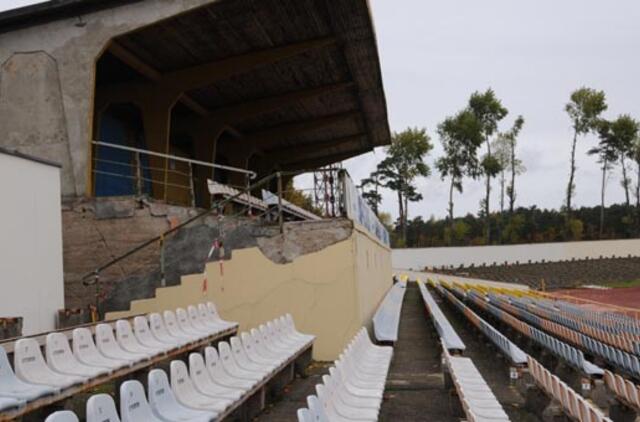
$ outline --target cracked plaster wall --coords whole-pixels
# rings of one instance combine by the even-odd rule
[[[183,276],[181,285],[157,289],[155,298],[133,301],[129,312],[108,313],[107,320],[131,315],[174,308],[213,299],[217,305],[223,318],[240,322],[240,330],[246,330],[287,312],[292,314],[300,331],[315,334],[317,338],[314,348],[314,360],[334,360],[362,325],[369,327],[371,317],[391,284],[391,263],[390,250],[369,235],[362,229],[357,227],[348,238],[316,252],[300,256],[290,263],[278,264],[265,257],[258,247],[235,250],[232,259],[223,262],[221,270],[219,261],[207,264],[207,291],[203,290],[203,274]]]

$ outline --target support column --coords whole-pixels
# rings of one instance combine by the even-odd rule
[[[166,154],[169,154],[169,140],[171,121],[171,111],[176,99],[169,96],[162,96],[150,93],[142,103],[142,113],[146,145],[149,150]],[[148,162],[151,169],[149,173],[152,180],[152,196],[156,199],[167,201],[167,190],[165,187],[168,180],[168,160],[161,157],[148,156]]]
[[[195,147],[195,159],[207,162],[214,164],[215,160],[216,146],[218,139],[224,130],[224,126],[220,124],[216,126],[195,131],[192,133]],[[199,165],[196,165],[194,170],[195,184],[195,190],[197,201],[197,206],[208,208],[210,207],[210,196],[207,184],[207,179],[212,179],[214,169]]]
[[[221,145],[217,145],[216,152],[219,151],[228,159],[230,166],[243,169],[247,169],[248,165],[248,162],[252,152],[250,148],[243,146],[242,140],[231,140]],[[229,184],[235,187],[244,187],[246,183],[246,175],[236,172],[229,172]]]

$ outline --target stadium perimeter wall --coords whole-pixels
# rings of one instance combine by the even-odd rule
[[[288,312],[292,314],[299,330],[317,336],[313,355],[314,359],[323,361],[336,359],[347,343],[362,325],[369,327],[372,315],[392,283],[391,250],[356,223],[351,234],[348,238],[315,252],[300,256],[290,263],[278,264],[267,258],[257,247],[235,250],[231,259],[220,262],[209,262],[206,267],[206,286],[202,273],[183,276],[180,285],[156,289],[155,298],[132,301],[129,311],[109,313],[105,319],[114,319],[137,314],[155,312],[210,300],[215,302],[223,318],[239,322],[241,331],[256,327],[261,323]]]
[[[393,267],[397,269],[406,269],[421,270],[425,268],[448,266],[490,265],[494,263],[500,264],[521,262],[560,261],[564,260],[609,257],[640,256],[640,239],[623,239],[619,240],[585,241],[493,246],[450,247],[394,249],[392,253]]]

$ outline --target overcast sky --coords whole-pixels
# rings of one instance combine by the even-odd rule
[[[434,129],[443,119],[464,107],[472,91],[493,88],[510,112],[500,128],[506,129],[518,114],[522,114],[526,121],[519,143],[518,152],[528,171],[517,180],[518,205],[557,208],[562,204],[568,178],[571,128],[564,106],[572,90],[584,85],[606,91],[609,107],[606,118],[626,112],[640,119],[640,1],[634,0],[482,0],[370,0],[377,36],[391,129],[398,132],[409,126],[426,127],[436,146],[428,161],[430,165],[442,152]],[[593,205],[599,203],[600,173],[594,158],[586,156],[586,151],[597,142],[593,136],[579,141],[575,205]],[[410,216],[445,216],[447,206],[447,185],[435,173],[431,178],[419,181],[419,189],[425,200],[410,207]],[[484,189],[481,182],[464,180],[464,194],[456,196],[455,215],[477,212]],[[356,182],[370,173],[383,155],[381,150],[344,162]],[[624,200],[617,168],[608,179],[607,204]],[[391,192],[384,194],[383,209],[397,216],[397,206]],[[0,0],[0,10],[29,3],[34,1]],[[497,189],[493,190],[492,208],[498,207]],[[299,186],[309,185],[309,178],[297,181]]]
[[[519,143],[518,152],[528,171],[517,180],[518,205],[558,208],[563,202],[568,176],[572,131],[564,106],[572,90],[584,85],[606,91],[609,108],[606,117],[627,113],[640,118],[640,17],[640,2],[636,0],[538,0],[534,1],[486,0],[425,1],[421,0],[371,0],[380,54],[391,130],[399,131],[409,126],[425,126],[437,145],[428,163],[441,154],[440,142],[435,133],[436,124],[463,107],[472,91],[493,88],[510,112],[501,128],[506,129],[520,113],[526,121]],[[591,205],[599,203],[600,172],[594,158],[585,154],[597,141],[593,136],[579,141],[576,205]],[[447,184],[435,175],[418,183],[425,200],[410,207],[410,216],[444,216],[447,208]],[[483,192],[482,182],[464,180],[464,193],[456,198],[456,215],[477,211]],[[368,174],[383,155],[380,151],[347,161],[346,166],[357,181]],[[617,168],[608,179],[607,203],[624,200]],[[397,215],[397,206],[391,193],[384,195],[383,209]],[[498,207],[498,192],[495,188],[491,207]]]

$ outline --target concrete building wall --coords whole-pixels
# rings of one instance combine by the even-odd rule
[[[62,164],[62,194],[66,196],[81,196],[88,193],[90,149],[92,130],[96,60],[112,38],[160,20],[217,0],[146,0],[99,11],[86,15],[74,16],[44,24],[0,34],[0,146],[52,160]]]
[[[494,246],[452,247],[401,249],[395,249],[392,253],[393,267],[399,269],[411,269],[420,270],[426,267],[456,266],[461,265],[477,265],[497,263],[534,262],[543,260],[552,261],[619,256],[640,256],[640,239],[626,239],[620,240],[585,241]]]
[[[60,188],[60,171],[58,167],[7,154],[0,152],[0,191],[2,195],[2,205],[0,212],[0,317],[23,317],[23,334],[27,335],[54,329],[57,310],[64,308],[64,298]]]
[[[183,277],[181,285],[157,289],[155,298],[132,302],[130,311],[107,314],[107,319],[114,319],[125,316],[169,309],[210,300],[216,303],[223,317],[240,323],[240,330],[246,330],[287,312],[292,314],[300,331],[316,334],[317,340],[314,349],[314,358],[320,360],[334,360],[359,328],[370,323],[370,319],[391,284],[391,269],[390,250],[357,226],[349,238],[315,252],[303,255],[286,264],[278,264],[264,256],[258,247],[235,250],[231,259],[221,263],[213,262],[206,265],[207,289],[203,289],[203,275],[197,274]]]

